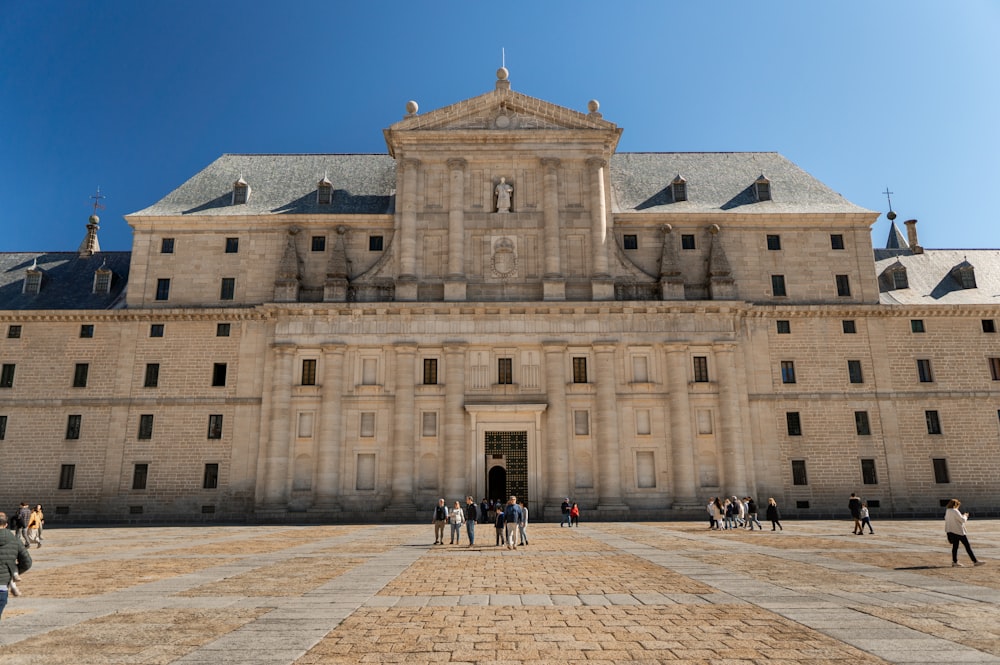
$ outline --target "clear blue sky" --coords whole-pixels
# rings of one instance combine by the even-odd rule
[[[129,249],[132,235],[122,216],[153,204],[224,152],[386,152],[381,130],[401,118],[411,98],[425,111],[492,90],[503,47],[514,90],[582,111],[591,97],[599,100],[604,118],[624,128],[620,151],[778,151],[855,203],[884,213],[888,185],[900,220],[918,218],[921,244],[927,247],[1000,247],[990,208],[1000,173],[1000,2],[979,0],[945,3],[920,0],[755,2],[577,1],[293,2],[182,0],[172,2],[0,0],[0,251],[75,250],[83,238],[92,194],[99,185],[105,196],[100,236],[103,249]],[[875,245],[883,246],[889,226],[883,215],[873,228]]]

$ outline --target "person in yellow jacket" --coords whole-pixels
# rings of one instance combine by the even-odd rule
[[[39,505],[31,511],[26,528],[26,547],[30,547],[31,543],[35,543],[37,547],[41,547],[40,533],[43,520],[43,516]]]

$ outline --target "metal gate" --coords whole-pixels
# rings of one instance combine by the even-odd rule
[[[527,437],[527,431],[512,431],[492,432],[486,431],[485,436],[485,453],[488,461],[494,456],[503,456],[506,473],[506,495],[515,495],[526,503],[528,502]],[[489,462],[486,470],[489,475]]]

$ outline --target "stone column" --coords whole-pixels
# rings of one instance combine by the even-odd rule
[[[417,182],[419,160],[407,158],[399,162],[402,173],[402,187],[398,194],[401,198],[400,202],[399,257],[399,271],[396,295],[397,300],[415,300],[417,295],[416,282],[416,250]]]
[[[560,506],[563,500],[570,496],[570,475],[569,462],[571,455],[566,422],[567,415],[566,394],[565,360],[566,344],[562,342],[545,342],[546,391],[548,398],[548,404],[546,412],[545,440],[540,443],[547,452],[546,457],[546,500],[544,510],[546,516],[553,515],[560,516]]]
[[[622,511],[626,509],[623,499],[620,465],[620,445],[618,421],[617,394],[614,361],[617,344],[613,342],[598,342],[593,345],[596,356],[596,426],[598,449],[599,479],[599,497],[598,510]]]
[[[562,277],[561,270],[558,188],[558,171],[561,161],[552,157],[540,160],[543,171],[543,185],[544,257],[543,300],[565,300],[565,282]]]
[[[271,508],[283,508],[288,498],[288,474],[291,453],[290,446],[290,410],[295,346],[291,344],[276,344],[272,346],[274,367],[271,384],[270,407],[270,430],[264,461],[265,469],[264,506]]]
[[[743,496],[747,493],[747,471],[739,402],[739,394],[735,361],[735,344],[725,344],[715,346],[715,353],[718,375],[721,429],[721,446],[723,461],[724,484],[728,493]]]
[[[678,508],[695,507],[698,503],[696,481],[697,476],[695,442],[692,432],[688,386],[688,359],[687,348],[682,345],[669,345],[666,347],[669,397],[670,438],[672,473],[672,491],[673,507]]]
[[[600,158],[592,158],[587,160],[587,164],[590,174],[591,213],[592,227],[592,261],[593,265],[592,276],[598,278],[609,278],[608,263],[607,219],[606,210],[604,172],[607,162]]]
[[[394,411],[394,424],[391,459],[392,481],[390,511],[408,511],[414,509],[413,491],[415,470],[415,453],[414,448],[417,430],[414,422],[415,364],[416,343],[399,343],[395,347],[396,381]]]
[[[447,164],[449,169],[449,217],[448,240],[448,272],[445,284],[445,301],[460,301],[465,299],[464,253],[465,243],[464,235],[465,177],[466,160],[457,158],[448,160]]]
[[[322,378],[318,452],[317,450],[315,493],[317,509],[332,510],[338,508],[338,498],[341,488],[340,476],[341,454],[343,442],[342,425],[343,364],[346,347],[340,343],[323,345],[323,373]]]
[[[471,464],[474,460],[467,459],[465,448],[466,437],[464,399],[465,395],[464,377],[465,373],[465,344],[458,342],[445,342],[445,401],[443,431],[443,486],[445,490],[444,496],[456,498],[467,496],[475,487],[474,478],[470,477]]]

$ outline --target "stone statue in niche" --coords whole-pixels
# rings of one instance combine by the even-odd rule
[[[510,184],[506,183],[505,177],[501,177],[500,181],[495,188],[496,202],[496,211],[499,213],[509,213],[511,210],[511,203],[513,188]]]

